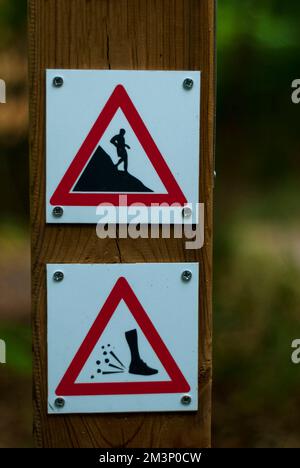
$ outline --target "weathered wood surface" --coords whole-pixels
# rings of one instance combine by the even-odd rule
[[[213,0],[29,0],[29,64],[30,86],[30,129],[32,254],[32,302],[34,358],[34,433],[38,447],[147,447],[151,448],[184,447],[209,447],[211,439],[211,372],[212,236],[213,158],[215,90],[214,83],[215,64],[214,49],[215,27],[214,23],[215,7]],[[45,225],[45,68],[121,69],[202,70],[201,151],[201,201],[205,201],[205,247],[198,251],[184,250],[184,240],[179,239],[101,240],[97,238],[94,226]],[[191,414],[77,415],[59,416],[47,416],[46,298],[45,279],[45,263],[167,262],[200,261],[200,293],[199,412]]]

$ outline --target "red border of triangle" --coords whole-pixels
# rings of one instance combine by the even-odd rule
[[[79,176],[95,149],[111,121],[119,108],[122,110],[144,150],[165,187],[168,193],[164,194],[147,193],[133,194],[127,194],[127,201],[129,206],[135,203],[142,203],[148,206],[156,203],[160,204],[163,203],[184,205],[187,201],[183,193],[139,114],[124,87],[119,84],[114,90],[88,135],[66,172],[50,200],[51,205],[55,206],[59,205],[66,206],[97,206],[102,203],[108,203],[116,206],[120,205],[119,198],[120,194],[116,193],[75,193],[71,191]]]
[[[56,390],[57,396],[76,396],[138,394],[181,393],[190,391],[190,387],[171,354],[162,340],[154,326],[128,282],[124,277],[120,277],[116,283],[83,342],[77,352]],[[133,316],[161,362],[169,376],[171,380],[165,381],[122,382],[112,383],[75,383],[81,371],[100,338],[110,320],[117,308],[121,300],[124,300]]]

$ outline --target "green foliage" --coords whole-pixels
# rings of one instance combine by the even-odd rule
[[[271,48],[277,50],[283,48],[298,47],[300,6],[298,1],[294,1],[284,2],[275,0],[266,0],[262,1],[256,0],[220,0],[218,3],[218,37],[220,50],[224,51],[227,48],[232,48],[241,42],[253,42],[257,48]]]
[[[16,323],[0,323],[0,338],[6,342],[6,357],[7,363],[5,366],[15,372],[22,374],[30,374],[32,366],[31,345],[31,334],[30,327]]]
[[[218,53],[218,89],[216,167],[218,175],[215,193],[214,348],[215,446],[299,446],[299,399],[300,369],[291,362],[291,341],[300,337],[300,291],[299,198],[299,133],[298,126],[300,107],[291,104],[291,82],[300,76],[300,60],[299,56],[300,34],[299,26],[300,2],[295,0],[284,2],[277,0],[219,0],[217,21]]]
[[[17,41],[19,41],[20,36],[24,37],[26,29],[27,1],[25,0],[0,0],[0,48],[10,46]]]
[[[216,441],[217,446],[275,446],[292,445],[297,432],[300,374],[300,369],[291,362],[291,341],[300,337],[300,292],[299,288],[300,278],[299,233],[300,225],[288,223],[284,226],[280,223],[249,215],[250,211],[246,210],[244,215],[233,216],[226,225],[217,225],[217,232],[224,232],[216,236],[215,263],[214,330],[214,376]],[[274,432],[271,443],[267,435]],[[294,412],[291,418],[290,410],[294,405]],[[228,433],[234,437],[234,442],[229,438]],[[261,426],[264,432],[259,433]]]

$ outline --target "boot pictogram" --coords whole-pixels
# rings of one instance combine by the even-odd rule
[[[147,365],[141,358],[139,353],[138,344],[138,339],[137,330],[135,329],[124,333],[131,353],[131,362],[129,368],[129,373],[132,374],[150,376],[158,373],[158,370],[152,368]]]

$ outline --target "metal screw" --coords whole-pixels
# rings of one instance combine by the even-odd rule
[[[187,395],[184,395],[181,400],[181,404],[185,406],[187,406],[191,404],[192,400],[191,396]]]
[[[62,77],[58,76],[56,76],[55,78],[54,76],[53,82],[53,86],[57,88],[58,88],[62,87],[64,83],[64,79]]]
[[[192,216],[192,209],[189,207],[185,207],[182,212],[182,214],[184,218],[188,218]]]
[[[56,282],[62,282],[64,279],[64,273],[60,271],[56,271],[58,272],[55,272],[53,276],[53,280]]]
[[[182,280],[185,282],[189,282],[192,278],[192,272],[188,270],[187,270],[183,272],[182,275]]]
[[[194,82],[191,78],[186,78],[183,82],[183,88],[186,90],[191,90],[193,88]]]
[[[59,408],[60,409],[64,407],[65,405],[65,400],[62,398],[58,398],[55,400],[55,404],[56,408]]]
[[[61,218],[63,216],[64,212],[63,208],[61,207],[55,207],[52,212],[53,216],[57,218]]]

